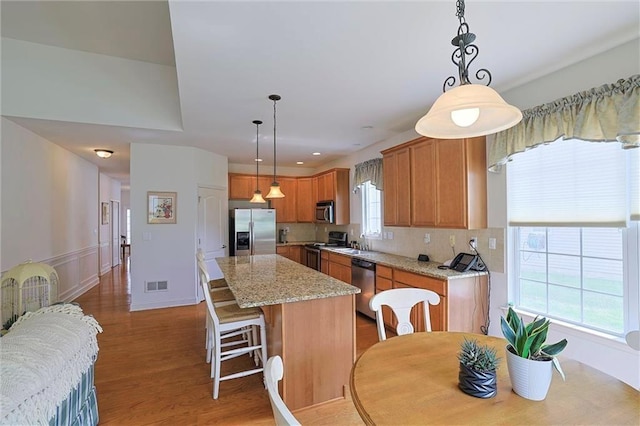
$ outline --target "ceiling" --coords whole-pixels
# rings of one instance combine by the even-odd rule
[[[6,117],[98,165],[102,172],[128,184],[130,143],[158,143],[199,147],[228,157],[230,163],[255,165],[255,118],[264,121],[259,138],[263,168],[273,164],[273,103],[266,98],[274,92],[283,97],[277,105],[277,166],[316,167],[412,128],[440,94],[445,78],[458,73],[450,58],[453,51],[450,41],[457,33],[456,1],[328,1],[320,2],[170,1],[1,1],[2,37],[175,67],[183,131],[170,131],[11,116]],[[481,51],[469,71],[487,67],[493,75],[491,86],[500,93],[637,37],[640,31],[640,6],[637,1],[509,1],[491,2],[467,0],[465,17]],[[110,160],[101,160],[91,153],[96,146],[111,149],[116,153]]]

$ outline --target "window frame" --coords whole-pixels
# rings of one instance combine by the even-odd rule
[[[637,283],[640,275],[640,261],[639,257],[640,247],[640,227],[638,222],[631,222],[626,228],[622,228],[622,265],[623,285],[622,289],[623,321],[623,331],[618,333],[578,321],[527,307],[521,306],[520,257],[522,247],[519,234],[520,227],[510,227],[509,235],[512,240],[511,249],[511,269],[513,296],[513,301],[518,310],[531,314],[544,316],[591,332],[595,332],[622,339],[626,333],[638,327],[640,315],[640,290]],[[581,265],[584,258],[590,259],[595,257],[581,253],[575,256],[580,258]],[[582,283],[579,289],[581,296],[585,290],[589,293],[590,289],[584,289]],[[554,283],[549,283],[549,274],[547,274],[545,286],[554,285]],[[540,252],[548,256],[549,251],[547,246],[545,250]],[[540,227],[545,229],[545,236],[551,227]],[[578,228],[585,229],[585,227],[574,226],[576,227],[560,227],[563,228]],[[580,301],[582,311],[584,308],[584,302]],[[549,266],[547,261],[546,266],[548,272]],[[548,299],[546,310],[548,311]]]
[[[364,238],[377,239],[382,239],[382,228],[383,224],[382,211],[382,196],[381,191],[372,185],[370,181],[367,181],[359,185],[359,189],[361,197],[361,233]],[[371,232],[368,226],[370,223],[370,208],[372,204],[369,198],[369,190],[373,190],[377,191],[377,202],[374,203],[378,206],[377,216],[379,217],[380,229],[376,232]]]

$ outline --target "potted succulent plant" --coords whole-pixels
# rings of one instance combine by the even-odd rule
[[[544,400],[550,385],[553,366],[558,371],[564,381],[565,377],[558,360],[555,356],[561,352],[567,345],[566,338],[554,344],[546,344],[547,335],[550,322],[546,317],[537,317],[530,323],[526,325],[510,306],[506,318],[501,317],[501,324],[502,332],[508,343],[506,349],[508,370],[513,390],[522,397],[533,400]]]
[[[458,357],[460,363],[459,378],[459,388],[464,392],[475,397],[482,398],[490,398],[495,396],[497,392],[497,383],[496,370],[500,361],[495,349],[488,346],[482,346],[478,344],[477,340],[470,340],[465,337],[461,345],[461,350]]]

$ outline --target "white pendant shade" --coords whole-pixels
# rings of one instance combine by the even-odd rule
[[[284,198],[285,196],[281,191],[280,186],[277,182],[273,182],[270,188],[270,190],[267,196],[266,197],[267,199],[280,198]]]
[[[416,132],[424,136],[442,139],[450,139],[465,138],[492,134],[510,128],[522,120],[522,114],[519,109],[506,103],[496,91],[487,86],[478,84],[465,84],[449,90],[440,96],[426,115],[417,122],[415,128]]]
[[[266,201],[264,199],[260,190],[256,190],[253,195],[252,200],[251,198],[250,203],[266,203]]]

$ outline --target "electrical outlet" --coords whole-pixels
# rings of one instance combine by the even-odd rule
[[[449,239],[450,245],[451,247],[455,247],[456,240],[455,239],[455,235],[450,235]]]
[[[388,239],[393,240],[393,236],[394,236],[393,232],[389,231],[387,233]]]
[[[469,244],[471,247],[472,248],[475,250],[477,249],[477,241],[478,241],[477,237],[473,236],[475,237],[471,237]]]
[[[488,243],[489,249],[494,250],[496,249],[496,238],[489,238]]]
[[[288,227],[285,227],[285,232],[288,233],[290,232],[290,227],[286,226]]]
[[[429,244],[430,242],[430,235],[429,233],[425,233],[424,236],[424,240],[425,244]]]

